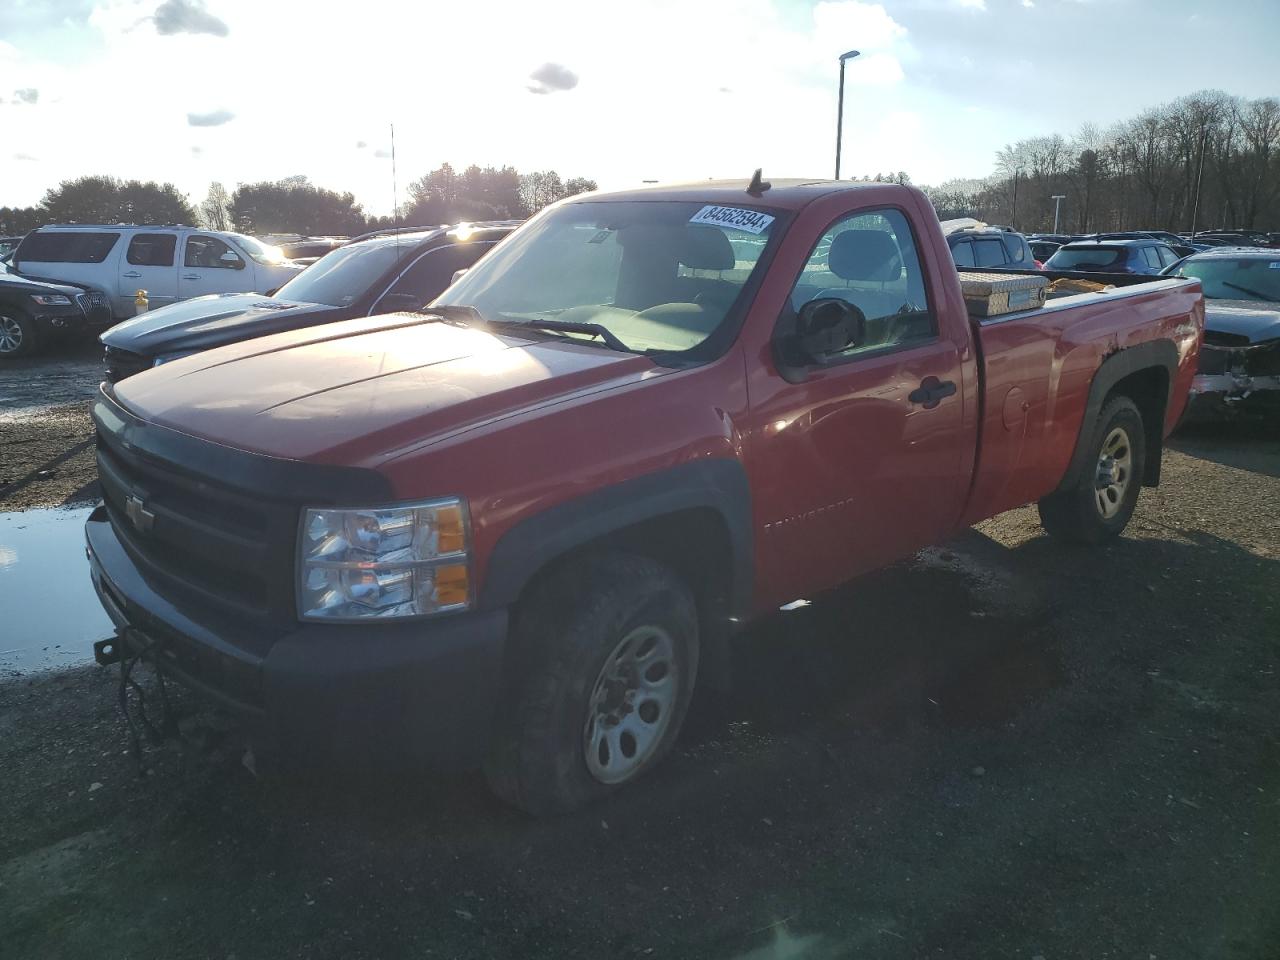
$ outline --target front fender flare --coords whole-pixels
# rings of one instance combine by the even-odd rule
[[[493,609],[514,603],[530,580],[547,564],[572,551],[637,524],[692,509],[713,509],[725,523],[730,547],[731,578],[728,601],[731,615],[745,616],[749,608],[754,572],[750,487],[742,464],[734,459],[717,458],[692,461],[605,487],[549,508],[520,521],[502,535],[492,551],[479,598],[479,609]]]

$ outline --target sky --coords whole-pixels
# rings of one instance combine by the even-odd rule
[[[0,0],[0,206],[26,206],[62,179],[97,173],[174,182],[197,203],[213,180],[234,184],[304,174],[318,185],[353,192],[369,213],[389,213],[394,199],[390,127],[395,126],[396,183],[401,197],[408,182],[441,163],[515,166],[594,178],[605,189],[658,181],[747,176],[758,166],[770,177],[833,175],[838,55],[853,48],[862,54],[847,64],[843,176],[903,170],[918,184],[988,175],[997,149],[1021,138],[1108,124],[1198,89],[1214,88],[1249,98],[1280,95],[1280,0],[820,0],[491,0],[445,3],[435,0]]]

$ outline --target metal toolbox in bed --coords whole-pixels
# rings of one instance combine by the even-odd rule
[[[987,318],[1020,311],[1039,308],[1046,303],[1048,281],[1045,277],[1026,274],[987,273],[966,271],[958,273],[963,294],[969,314],[976,317]]]

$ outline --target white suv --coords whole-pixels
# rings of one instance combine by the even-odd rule
[[[67,224],[42,227],[28,234],[11,256],[14,269],[28,276],[72,282],[107,292],[116,319],[135,315],[135,294],[140,289],[146,290],[151,308],[206,294],[274,291],[304,268],[285,259],[279,249],[240,234],[203,230],[181,225],[155,226]]]

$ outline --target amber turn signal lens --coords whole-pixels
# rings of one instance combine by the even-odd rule
[[[465,547],[465,532],[462,508],[456,505],[436,509],[435,516],[438,537],[437,542],[438,554],[448,554],[462,551]]]
[[[445,566],[440,566],[435,569],[436,599],[438,607],[443,607],[464,604],[468,601],[469,585],[468,573],[466,564],[454,564]]]

